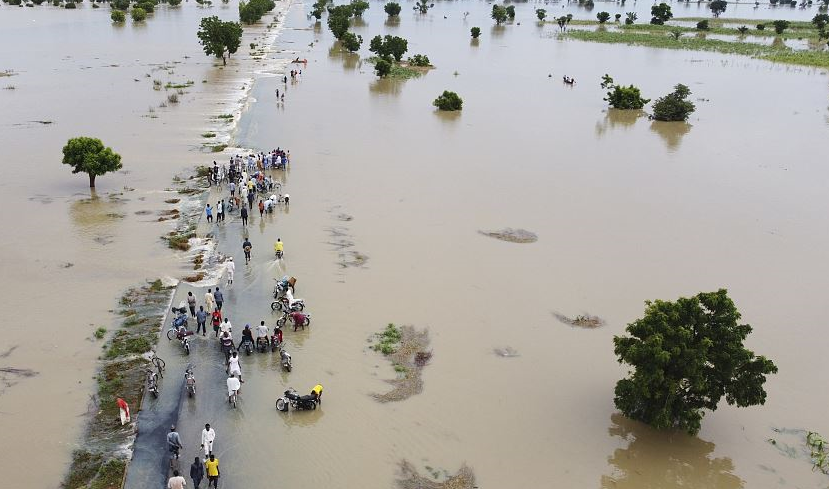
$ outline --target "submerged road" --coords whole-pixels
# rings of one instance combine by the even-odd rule
[[[156,353],[167,363],[158,399],[146,396],[138,418],[138,432],[125,486],[129,489],[166,486],[169,462],[165,439],[170,427],[175,424],[185,446],[180,455],[180,468],[190,484],[189,467],[197,456],[203,458],[205,453],[199,448],[201,432],[207,422],[216,430],[214,453],[219,459],[221,475],[219,487],[263,487],[262,477],[281,470],[275,432],[273,445],[264,448],[260,442],[246,443],[252,439],[262,440],[262,429],[274,430],[273,420],[281,417],[292,425],[307,426],[323,416],[324,408],[312,412],[276,413],[275,400],[290,385],[305,394],[319,380],[304,365],[296,350],[309,335],[311,330],[294,332],[290,327],[285,327],[285,342],[298,368],[307,369],[298,377],[305,380],[292,385],[291,374],[282,371],[278,352],[240,354],[244,382],[237,409],[233,409],[227,402],[226,391],[227,376],[219,344],[208,321],[208,334],[191,336],[191,355],[186,355],[179,342],[165,339],[172,318],[167,316]],[[255,206],[248,229],[242,228],[237,210],[227,215],[224,224],[200,223],[199,236],[212,232],[219,253],[235,257],[236,269],[234,284],[226,286],[226,275],[218,283],[224,295],[223,313],[233,325],[233,340],[238,346],[245,323],[250,323],[252,330],[263,320],[273,330],[277,316],[269,313],[273,278],[282,276],[286,264],[274,262],[272,247],[277,235],[275,222],[285,211],[281,208],[261,219]],[[178,305],[192,291],[199,305],[204,305],[204,292],[216,286],[196,287],[181,282],[171,304]],[[196,396],[188,397],[184,386],[184,372],[189,364],[193,367],[197,384]],[[246,267],[241,245],[244,232],[253,244],[252,262]],[[215,203],[219,194],[213,188],[208,198]],[[195,319],[189,318],[188,329],[196,331]],[[266,468],[260,465],[266,460],[271,460]],[[298,294],[302,289],[300,281],[297,285]]]

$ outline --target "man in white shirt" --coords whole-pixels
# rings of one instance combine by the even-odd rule
[[[227,332],[232,334],[232,326],[227,317],[225,317],[223,322],[220,327],[220,332],[222,333]]]
[[[242,376],[241,372],[240,359],[238,356],[237,352],[234,351],[228,359],[228,373],[232,376],[238,376],[240,381]]]
[[[227,263],[226,261],[227,279],[227,284],[229,285],[233,283],[233,278],[235,270],[235,264],[232,257],[229,257]]]
[[[215,431],[211,428],[210,424],[206,424],[205,428],[202,432],[201,437],[201,443],[205,453],[206,458],[213,450],[213,445],[216,435]]]
[[[238,393],[241,387],[240,381],[233,373],[227,380],[228,398],[228,402],[230,402],[230,398],[234,393]]]
[[[173,470],[173,476],[168,480],[167,489],[183,489],[186,485],[186,481],[184,477],[180,476],[178,470]]]
[[[269,331],[268,327],[265,325],[265,321],[263,319],[258,327],[257,325],[256,334],[257,342],[258,344],[259,338],[264,338],[267,342]]]
[[[208,312],[211,313],[213,312],[216,306],[215,301],[215,299],[212,293],[212,289],[208,289],[208,290],[205,294],[205,305]]]

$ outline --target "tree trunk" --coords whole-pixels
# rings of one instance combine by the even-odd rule
[[[88,176],[89,176],[90,188],[95,188],[95,181],[96,175],[89,173]]]

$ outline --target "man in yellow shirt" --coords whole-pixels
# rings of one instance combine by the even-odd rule
[[[278,238],[276,243],[274,245],[274,249],[276,257],[279,258],[284,252],[284,243]]]
[[[312,390],[311,394],[315,396],[318,403],[321,403],[321,395],[323,390],[323,386],[321,384],[317,384]]]
[[[220,474],[219,469],[219,460],[211,453],[208,460],[205,460],[204,464],[205,464],[208,481],[208,489],[212,486],[217,489],[217,485]]]

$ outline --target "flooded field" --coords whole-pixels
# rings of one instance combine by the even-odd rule
[[[182,400],[178,425],[186,446],[183,461],[192,460],[203,423],[215,425],[225,487],[391,487],[405,459],[422,475],[455,473],[466,463],[479,487],[818,487],[827,481],[805,459],[788,457],[767,441],[783,428],[829,431],[819,409],[829,401],[817,374],[827,269],[826,187],[829,170],[821,164],[829,123],[827,75],[821,70],[773,64],[737,56],[586,43],[556,39],[557,26],[536,24],[534,8],[560,9],[582,18],[632,9],[599,2],[590,14],[573,4],[516,3],[516,23],[494,28],[487,2],[439,3],[424,17],[404,6],[399,22],[389,22],[376,1],[352,30],[366,41],[358,56],[341,52],[325,25],[308,21],[306,5],[295,4],[275,45],[273,71],[296,55],[309,59],[299,83],[258,76],[236,132],[236,146],[265,149],[288,147],[294,157],[285,178],[291,209],[250,223],[255,260],[244,268],[238,215],[215,230],[200,224],[239,265],[226,303],[238,342],[241,325],[276,321],[269,308],[272,277],[298,276],[297,296],[305,298],[314,320],[309,330],[285,333],[295,371],[282,374],[275,355],[262,353],[243,360],[246,381],[238,411],[222,403],[224,377],[215,343],[198,337],[190,358],[164,339],[159,352],[173,373],[194,362],[201,388],[195,401]],[[247,73],[220,70],[200,52],[193,33],[201,15],[235,16],[235,4],[202,10],[186,3],[179,12],[158,11],[145,28],[109,26],[107,10],[1,9],[0,38],[30,36],[33,41],[2,61],[19,75],[1,80],[17,89],[2,91],[2,136],[9,166],[0,204],[21,212],[4,241],[4,303],[11,320],[0,351],[18,345],[3,363],[39,372],[4,390],[0,400],[3,466],[12,483],[56,487],[81,428],[100,346],[91,337],[96,326],[109,326],[120,290],[148,278],[182,276],[191,270],[157,238],[172,225],[156,222],[173,174],[215,158],[201,150],[201,133],[225,129],[210,117],[240,110],[244,82],[258,69],[252,60],[240,60]],[[699,437],[657,432],[619,416],[613,405],[613,385],[626,373],[613,356],[612,337],[642,313],[645,299],[672,299],[726,286],[746,321],[756,329],[747,346],[775,360],[781,372],[769,379],[767,405],[740,410],[724,406],[706,416]],[[428,328],[432,358],[422,372],[423,392],[402,402],[378,403],[371,394],[386,391],[396,372],[368,341],[389,323]],[[680,82],[690,86],[697,109],[688,124],[651,122],[645,115],[607,110],[599,83],[605,73],[655,99]],[[98,199],[91,199],[84,180],[60,166],[60,150],[68,136],[95,134],[124,155],[125,172],[99,178]],[[409,39],[408,54],[427,54],[436,68],[413,80],[377,80],[365,58],[370,37],[389,33]],[[325,386],[325,402],[317,412],[276,412],[273,401],[290,385],[304,392],[319,381]],[[809,20],[815,11],[730,4],[728,16]],[[179,108],[158,108],[165,95],[151,89],[154,79],[195,81]],[[444,89],[458,92],[465,102],[462,114],[438,114],[430,104]],[[535,243],[511,243],[479,234],[479,230],[525,229],[537,236]],[[11,468],[38,457],[49,461],[36,480]],[[556,317],[601,317],[601,328],[570,327]],[[705,5],[679,4],[674,16],[707,16]],[[271,246],[278,235],[287,244],[284,264],[273,264]],[[181,393],[175,373],[165,378],[160,401]],[[139,484],[158,475],[145,468],[130,475]],[[153,67],[177,60],[173,74],[156,75]],[[470,43],[470,27],[484,31],[477,45]],[[33,442],[13,449],[9,441],[25,436]],[[286,90],[285,104],[275,104],[275,89]],[[576,78],[575,87],[561,84],[563,74]],[[633,6],[643,19],[650,5]],[[67,45],[50,48],[59,33]],[[85,38],[71,33],[80,20]]]

